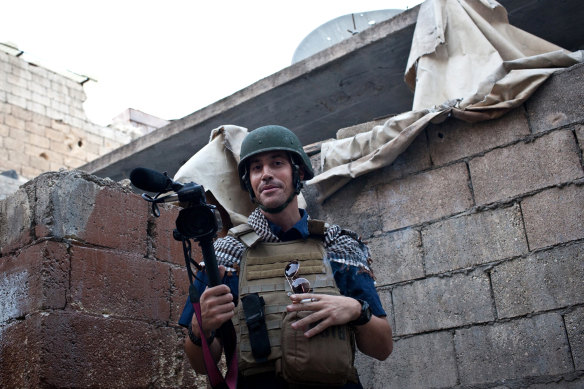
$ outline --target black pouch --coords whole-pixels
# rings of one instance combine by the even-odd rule
[[[271,348],[265,321],[264,308],[265,304],[263,298],[256,293],[244,296],[241,300],[247,325],[249,332],[249,336],[252,354],[257,362],[265,362],[271,351]]]

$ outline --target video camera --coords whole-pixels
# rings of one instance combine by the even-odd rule
[[[216,206],[206,203],[205,189],[201,185],[191,182],[184,184],[174,181],[168,177],[167,173],[160,173],[151,169],[139,167],[131,171],[130,180],[135,187],[149,192],[158,193],[153,197],[146,193],[142,193],[142,198],[152,204],[152,211],[155,217],[160,217],[158,203],[177,202],[184,204],[176,220],[176,228],[173,232],[173,236],[177,241],[182,241],[189,278],[192,284],[193,276],[190,264],[194,264],[197,269],[202,269],[202,265],[191,259],[191,252],[190,239],[198,241],[203,253],[204,263],[211,286],[219,285],[220,281],[213,244],[213,240],[219,228],[220,219]],[[174,194],[163,196],[162,195],[169,192],[174,192]]]

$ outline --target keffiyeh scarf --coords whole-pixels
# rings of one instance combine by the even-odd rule
[[[370,265],[371,261],[369,248],[355,233],[349,230],[342,229],[337,225],[329,225],[325,234],[323,241],[324,246],[328,260],[347,265],[359,267],[370,273]],[[215,241],[214,246],[218,264],[225,266],[227,271],[237,271],[241,259],[246,247],[237,239],[231,236],[226,236]],[[248,223],[264,242],[280,242],[280,239],[274,234],[270,228],[267,219],[257,208],[248,218]]]

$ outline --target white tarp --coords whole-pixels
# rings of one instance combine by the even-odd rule
[[[471,122],[497,118],[512,109],[519,106],[555,71],[583,61],[583,51],[572,53],[512,26],[508,22],[506,10],[494,0],[428,0],[421,5],[405,75],[406,82],[414,91],[413,110],[391,118],[381,126],[375,126],[369,131],[350,138],[331,141],[323,144],[321,150],[321,161],[323,173],[310,180],[308,185],[317,185],[321,202],[352,179],[392,163],[398,155],[406,149],[420,132],[431,122],[438,123],[451,116]]]

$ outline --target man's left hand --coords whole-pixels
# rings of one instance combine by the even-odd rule
[[[304,335],[309,338],[320,333],[330,326],[341,325],[353,321],[359,317],[361,310],[361,304],[355,299],[349,297],[321,294],[315,294],[308,293],[304,294],[296,294],[289,296],[293,303],[287,306],[287,312],[304,311],[313,311],[310,315],[293,323],[292,328],[305,331]],[[310,328],[312,323],[318,323],[314,327]]]

